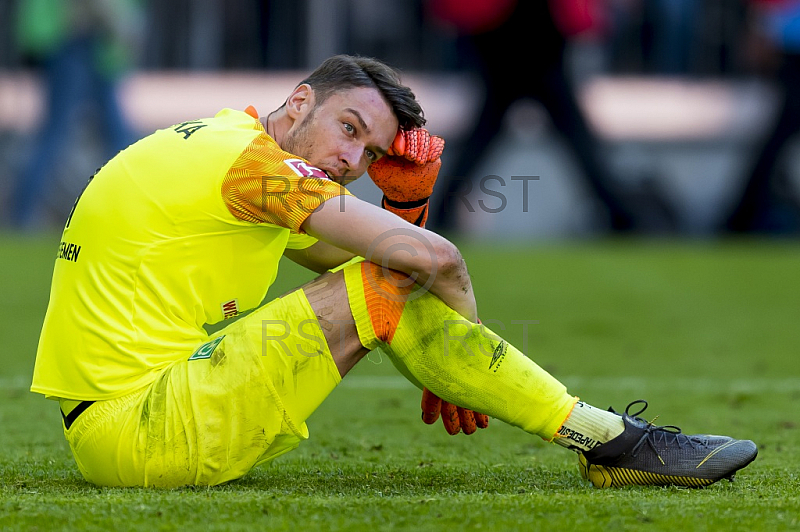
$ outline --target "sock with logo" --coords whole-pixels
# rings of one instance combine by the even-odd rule
[[[471,323],[431,294],[412,284],[405,288],[398,288],[398,283],[383,278],[385,271],[369,261],[344,267],[349,302],[361,343],[369,349],[380,348],[404,376],[420,388],[424,386],[445,401],[489,415],[550,441],[554,438],[578,399],[567,393],[565,386],[510,344],[483,325]]]
[[[569,416],[558,430],[554,442],[559,445],[579,452],[591,450],[598,445],[609,441],[622,433],[625,428],[624,421],[620,415],[594,407],[582,401],[578,401]]]

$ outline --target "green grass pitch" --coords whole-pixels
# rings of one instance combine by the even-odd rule
[[[724,481],[703,490],[637,487],[598,491],[580,479],[575,455],[493,420],[488,429],[470,437],[449,437],[441,426],[429,427],[419,421],[419,392],[397,375],[390,362],[375,354],[363,361],[309,420],[311,438],[295,451],[229,485],[207,489],[99,489],[82,480],[63,438],[56,405],[28,391],[38,333],[47,301],[51,271],[59,236],[23,237],[0,234],[3,303],[0,317],[0,530],[314,530],[468,529],[507,530],[800,530],[800,241],[689,242],[614,241],[528,246],[473,244],[462,247],[475,283],[480,315],[499,331],[567,384],[572,392],[597,406],[622,408],[633,399],[649,400],[648,418],[659,415],[658,423],[679,425],[687,432],[721,433],[753,439],[760,447],[760,456],[731,483]],[[271,292],[274,296],[311,277],[297,268],[283,265],[284,278]],[[539,320],[524,329],[521,320]]]

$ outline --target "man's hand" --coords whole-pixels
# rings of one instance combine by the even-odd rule
[[[489,420],[486,415],[456,406],[443,400],[431,392],[427,388],[423,388],[423,392],[421,405],[422,411],[422,420],[427,424],[434,424],[441,414],[443,423],[448,433],[452,435],[458,434],[462,429],[465,434],[469,435],[475,432],[479,428],[487,428]]]
[[[424,228],[428,213],[428,200],[433,191],[441,164],[440,157],[444,148],[444,140],[440,137],[430,135],[428,131],[422,128],[416,128],[412,130],[399,130],[386,156],[368,167],[368,173],[373,181],[384,193],[382,207],[407,221]],[[441,414],[444,426],[449,434],[454,435],[463,430],[465,434],[472,434],[479,428],[487,428],[489,416],[456,406],[441,399],[424,387],[421,406],[423,421],[427,424],[434,424]]]
[[[428,131],[422,128],[417,128],[410,130],[399,130],[386,156],[368,167],[368,173],[372,180],[384,193],[382,206],[409,222],[421,227],[425,225],[428,214],[428,200],[433,191],[441,164],[440,157],[444,148],[444,140],[440,137],[430,135]]]

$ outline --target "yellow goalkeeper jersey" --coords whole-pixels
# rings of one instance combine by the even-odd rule
[[[122,396],[151,382],[162,369],[185,356],[207,339],[203,324],[212,324],[259,305],[276,276],[279,260],[286,248],[303,249],[316,241],[299,229],[303,221],[322,202],[348,192],[304,160],[281,150],[275,141],[266,134],[252,106],[244,112],[224,109],[213,118],[190,121],[157,131],[118,154],[95,175],[77,201],[66,224],[56,257],[49,303],[37,351],[31,390],[48,396],[81,400],[103,400]]]

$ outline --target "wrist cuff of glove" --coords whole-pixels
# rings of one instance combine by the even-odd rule
[[[428,210],[429,198],[425,198],[421,200],[406,202],[393,201],[384,196],[382,202],[382,208],[395,214],[409,222],[420,227],[424,227],[428,216]]]
[[[387,206],[402,210],[411,209],[424,206],[428,203],[430,197],[426,197],[418,200],[408,201],[398,201],[389,199],[385,194],[383,197],[383,204]]]

